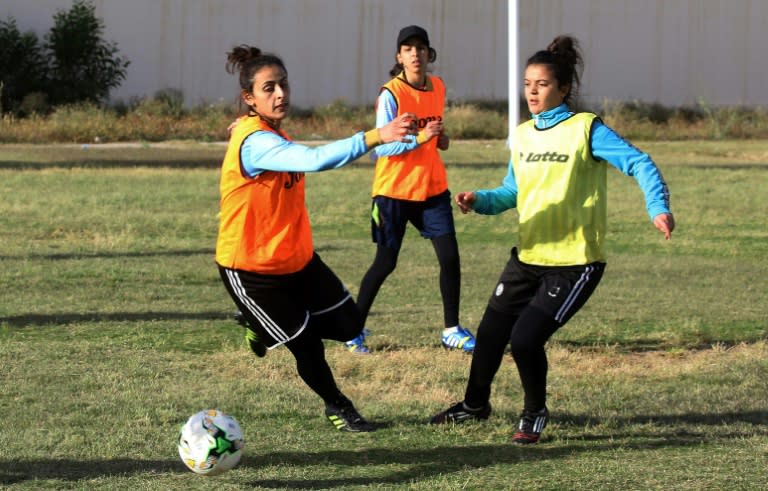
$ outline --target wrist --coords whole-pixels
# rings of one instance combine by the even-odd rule
[[[365,142],[367,148],[370,149],[383,143],[380,133],[378,128],[364,132],[364,136]]]

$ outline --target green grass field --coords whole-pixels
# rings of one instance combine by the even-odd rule
[[[123,146],[0,146],[0,407],[7,419],[0,430],[0,489],[208,490],[213,489],[548,489],[552,490],[639,489],[768,489],[768,227],[768,141],[701,142],[635,142],[654,156],[670,186],[678,227],[669,243],[651,225],[634,179],[609,172],[609,267],[594,297],[550,342],[549,403],[553,418],[542,443],[531,449],[509,445],[522,397],[513,360],[506,358],[494,386],[490,421],[457,427],[428,427],[425,420],[462,396],[471,357],[439,348],[440,308],[435,257],[429,243],[410,230],[396,272],[385,282],[369,319],[371,356],[353,356],[331,342],[326,353],[342,388],[380,431],[355,436],[336,432],[322,415],[322,402],[298,380],[290,353],[281,348],[258,360],[244,347],[242,329],[230,319],[233,309],[212,261],[216,229],[218,164],[225,148],[218,144],[177,143]],[[354,293],[374,253],[367,217],[372,166],[366,158],[344,169],[307,176],[308,201],[318,251]],[[517,234],[514,211],[496,217],[456,214],[463,269],[462,322],[474,330]],[[239,467],[221,476],[207,479],[190,473],[179,460],[174,440],[186,417],[209,406],[234,414],[246,433],[246,453]],[[502,142],[455,142],[445,155],[452,192],[496,186],[505,174],[507,154]]]

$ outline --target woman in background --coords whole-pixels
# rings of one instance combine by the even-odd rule
[[[423,237],[431,240],[440,268],[439,282],[443,306],[444,328],[440,336],[443,347],[471,352],[474,348],[474,335],[459,324],[459,312],[461,277],[460,260],[445,169],[438,150],[448,150],[450,140],[444,133],[445,86],[440,78],[427,73],[428,64],[436,60],[436,50],[430,46],[427,32],[421,27],[413,25],[401,29],[397,39],[396,64],[390,72],[392,79],[382,87],[376,105],[376,127],[382,127],[406,112],[418,115],[419,134],[408,142],[396,142],[378,147],[375,152],[377,157],[372,193],[372,206],[371,221],[373,241],[377,244],[375,259],[362,279],[358,295],[358,304],[364,324],[380,287],[395,268],[408,223],[414,224]],[[366,330],[346,345],[351,352],[366,353],[370,350],[365,344]]]

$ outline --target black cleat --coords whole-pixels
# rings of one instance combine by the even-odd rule
[[[350,401],[344,405],[338,406],[327,404],[325,410],[325,415],[339,431],[352,432],[374,432],[376,428],[364,419],[355,408]]]
[[[538,411],[534,412],[523,410],[520,417],[520,421],[518,425],[518,431],[513,435],[512,442],[518,445],[526,445],[538,443],[541,434],[547,423],[549,415],[546,407]]]
[[[491,407],[490,403],[478,409],[471,409],[465,406],[464,401],[457,403],[446,410],[437,414],[429,420],[432,425],[455,423],[454,424],[462,423],[469,420],[487,420],[491,413]]]

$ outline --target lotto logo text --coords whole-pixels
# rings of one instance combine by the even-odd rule
[[[568,161],[569,157],[567,154],[560,154],[556,152],[552,152],[538,153],[529,152],[527,156],[524,156],[523,153],[520,153],[520,161],[525,162],[559,162],[564,163]]]

